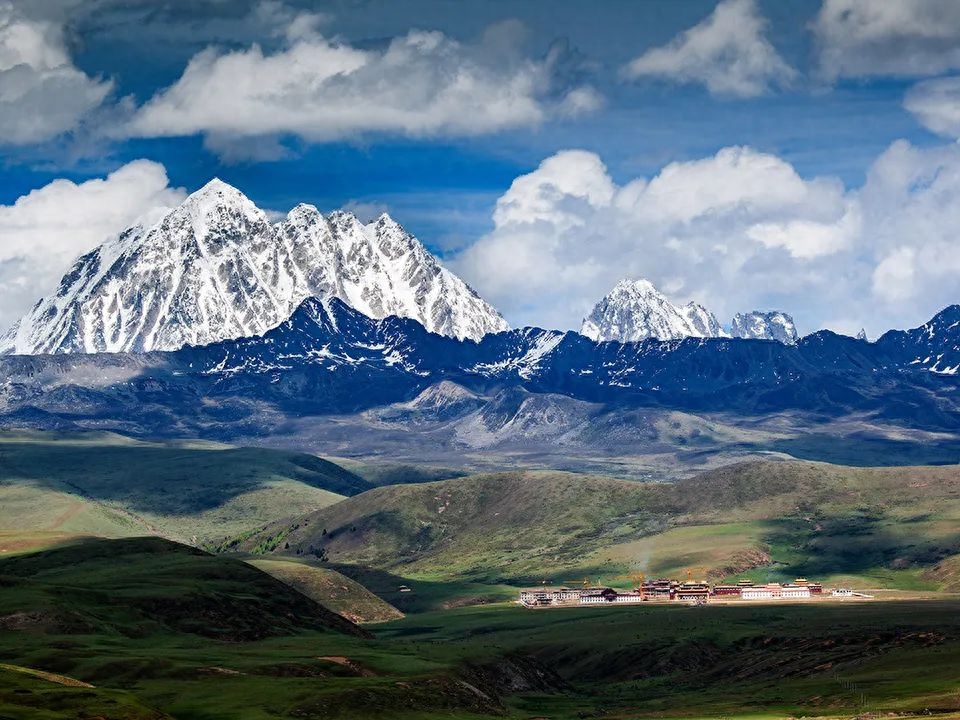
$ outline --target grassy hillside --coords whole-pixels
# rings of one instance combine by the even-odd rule
[[[103,720],[172,720],[169,715],[148,707],[126,692],[114,689],[104,690],[60,676],[11,665],[0,665],[0,717],[22,720],[75,720],[79,718],[99,718]]]
[[[648,512],[657,487],[629,482],[571,474],[527,472],[472,476],[453,480],[377,488],[285,525],[285,554],[323,557],[335,563],[350,563],[386,569],[402,569],[453,577],[489,576],[494,570],[507,576],[531,572],[547,563],[574,558],[620,535],[628,536],[657,530],[657,520]],[[258,535],[245,544],[251,548],[258,542]],[[275,532],[283,523],[270,527],[264,534]],[[619,527],[608,525],[616,517]]]
[[[191,542],[215,542],[259,527],[282,516],[311,511],[371,487],[364,480],[332,463],[310,455],[255,448],[239,448],[207,443],[148,443],[106,434],[63,435],[48,433],[2,432],[0,436],[0,548],[6,538],[10,550],[26,536],[40,532],[68,537],[77,535],[126,536],[156,532]]]
[[[809,463],[772,461],[738,464],[673,484],[646,484],[559,473],[506,473],[407,486],[382,487],[329,506],[290,523],[278,523],[265,533],[285,532],[283,554],[320,557],[331,563],[361,566],[421,580],[469,581],[499,585],[578,580],[585,576],[613,584],[625,584],[622,575],[634,569],[653,575],[694,573],[719,577],[782,580],[800,575],[870,587],[931,589],[955,587],[960,557],[960,467],[860,469]]]
[[[385,718],[405,720],[573,718],[748,718],[910,716],[931,713],[945,720],[960,717],[955,671],[960,659],[960,605],[957,600],[779,606],[577,608],[539,611],[501,605],[420,614],[374,627],[372,638],[247,564],[152,538],[95,541],[0,562],[0,717],[54,720],[83,717],[134,720],[228,720]]]
[[[816,577],[838,584],[856,584],[866,588],[949,589],[951,558],[960,554],[960,466],[885,468],[857,468],[796,462],[783,463],[750,463],[727,467],[678,484],[674,491],[680,524],[691,534],[684,543],[669,542],[677,538],[659,538],[660,551],[628,544],[607,548],[610,556],[644,560],[653,573],[678,571],[681,567],[704,566],[714,575],[779,580],[800,576]]]
[[[320,567],[305,560],[256,558],[247,561],[252,565],[328,608],[356,623],[376,623],[403,618],[402,613],[354,580],[329,568]]]
[[[0,560],[0,577],[6,592],[0,598],[0,614],[9,630],[25,626],[47,631],[68,629],[131,637],[172,630],[226,640],[243,640],[265,638],[303,630],[331,630],[363,636],[361,629],[281,582],[241,561],[207,554],[200,550],[153,537],[110,540],[92,539],[49,550]]]

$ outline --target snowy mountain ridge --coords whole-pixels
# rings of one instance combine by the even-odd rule
[[[682,306],[674,304],[646,279],[626,279],[618,282],[611,292],[599,301],[582,323],[580,334],[596,341],[634,342],[650,339],[665,341],[687,338],[731,338],[776,340],[785,344],[795,344],[798,338],[793,318],[780,311],[766,312],[755,311],[736,315],[731,324],[731,332],[725,331],[714,314],[701,305],[692,301]]]
[[[366,226],[350,213],[336,212],[324,217],[314,206],[298,204],[281,223],[271,224],[266,214],[237,189],[215,178],[151,227],[133,226],[77,260],[53,295],[43,298],[0,341],[0,352],[22,354],[118,352],[147,352],[260,335],[284,321],[307,297],[337,298],[374,319],[394,315],[416,320],[430,331],[460,339],[480,339],[484,334],[509,329],[505,319],[465,283],[439,263],[422,244],[386,214]]]

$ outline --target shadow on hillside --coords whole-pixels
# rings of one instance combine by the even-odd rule
[[[171,515],[187,515],[218,508],[239,495],[257,490],[279,480],[288,479],[343,495],[354,495],[371,487],[366,481],[337,465],[313,456],[259,448],[224,449],[124,442],[107,438],[60,442],[52,437],[48,440],[35,441],[0,438],[0,483],[22,484],[75,494],[94,500],[121,504],[132,511]]]
[[[949,556],[960,553],[960,532],[944,538],[927,538],[915,534],[902,535],[893,531],[891,520],[882,515],[860,510],[846,515],[809,518],[787,518],[766,522],[765,542],[770,546],[773,558],[782,562],[784,573],[815,579],[831,575],[858,574],[932,566]]]

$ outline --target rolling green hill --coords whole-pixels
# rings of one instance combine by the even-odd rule
[[[9,626],[30,625],[42,630],[84,629],[123,637],[142,636],[171,630],[227,640],[258,639],[304,630],[330,630],[362,636],[363,630],[279,581],[243,562],[210,554],[154,536],[114,540],[88,539],[63,547],[5,559],[0,564],[0,577],[7,591],[0,603],[0,614]]]
[[[154,538],[89,541],[0,562],[0,717],[54,720],[83,717],[110,720],[229,720],[385,718],[392,720],[456,720],[548,718],[552,720],[725,717],[735,720],[800,717],[840,718],[935,715],[943,720],[960,717],[955,673],[960,653],[960,613],[957,599],[878,603],[820,603],[798,606],[748,605],[690,608],[683,605],[532,610],[506,605],[463,608],[410,616],[363,631],[245,563]]]
[[[312,511],[372,487],[366,481],[332,463],[310,455],[257,448],[240,448],[208,443],[149,443],[107,434],[76,434],[30,433],[0,432],[0,550],[11,552],[76,536],[92,535],[114,537],[155,533],[195,543],[215,543],[226,537],[254,530],[277,518]]]
[[[504,575],[527,571],[557,558],[573,558],[622,534],[626,536],[653,531],[659,526],[648,510],[657,492],[656,486],[573,474],[525,472],[470,476],[453,480],[377,488],[288,524],[278,523],[264,531],[264,535],[284,530],[284,554],[321,555],[333,562],[465,577],[490,574],[502,567]],[[260,535],[245,542],[246,547],[255,547]],[[620,527],[607,527],[616,518]]]
[[[811,463],[770,461],[738,464],[672,484],[646,484],[570,474],[533,472],[481,475],[424,484],[381,487],[321,509],[289,523],[274,523],[263,534],[283,533],[284,543],[275,553],[320,557],[339,566],[361,566],[421,580],[468,581],[497,585],[535,583],[543,579],[571,582],[585,576],[616,585],[629,570],[682,576],[687,568],[712,577],[782,580],[802,575],[834,582],[916,590],[955,587],[960,556],[960,468],[955,466],[863,469]],[[245,542],[255,546],[259,535]]]
[[[267,574],[237,560],[211,555],[197,549],[152,536],[111,540],[90,539],[57,548],[0,560],[0,576],[5,592],[0,599],[0,617],[7,630],[26,627],[45,632],[87,631],[123,637],[133,637],[173,631],[226,640],[252,640],[288,634],[303,630],[329,630],[365,637],[360,628]]]

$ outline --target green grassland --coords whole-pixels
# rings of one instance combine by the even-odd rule
[[[533,568],[572,558],[601,542],[609,542],[609,533],[628,536],[657,530],[656,520],[650,517],[649,509],[656,487],[639,483],[565,473],[522,472],[471,476],[447,481],[380,487],[299,519],[290,526],[287,554],[313,554],[320,548],[331,562],[347,563],[393,571],[409,571],[445,579],[481,578],[491,582],[499,572],[506,578],[533,572]],[[619,520],[619,528],[608,526],[611,520]],[[249,547],[257,541],[255,537],[244,544]]]
[[[298,518],[272,525],[264,533],[284,532],[284,547],[273,550],[279,555],[320,557],[351,575],[351,567],[387,573],[386,582],[362,582],[379,592],[381,587],[418,583],[422,587],[448,583],[472,585],[471,591],[483,593],[479,586],[489,586],[492,598],[504,596],[503,588],[542,582],[572,582],[585,577],[614,585],[626,585],[629,571],[684,577],[686,570],[715,579],[787,580],[801,576],[870,588],[933,590],[957,587],[960,567],[960,467],[849,468],[812,462],[745,462],[674,483],[640,483],[565,473],[527,472],[479,475],[438,482],[377,488]],[[262,536],[256,535],[238,546],[252,549]],[[442,601],[448,607],[456,598],[444,597]]]
[[[143,705],[137,698],[126,692],[118,690],[68,685],[19,669],[0,667],[0,717],[21,720],[74,720],[78,718],[122,718],[126,720],[172,720],[169,715]]]
[[[797,717],[852,718],[869,713],[958,717],[960,706],[956,668],[960,659],[960,600],[697,608],[678,606],[526,610],[510,605],[492,605],[413,615],[362,631],[243,562],[151,538],[88,541],[44,552],[0,560],[0,655],[8,665],[61,675],[95,687],[70,687],[19,672],[0,671],[0,717],[211,720],[285,718],[645,718],[780,718]]]
[[[307,455],[196,443],[148,443],[109,435],[0,434],[0,718],[208,720],[298,718],[715,718],[861,717],[888,713],[960,718],[960,598],[948,593],[960,591],[960,467],[855,468],[796,461],[753,462],[730,466],[674,483],[645,483],[557,471],[492,473],[436,481],[401,468],[351,471]],[[627,572],[682,576],[688,570],[714,578],[789,579],[799,575],[865,589],[898,589],[897,601],[689,607],[685,605],[524,610],[511,603],[518,585],[588,579],[625,587]],[[378,486],[406,477],[410,484]]]
[[[371,487],[359,477],[334,464],[311,455],[256,448],[236,448],[218,444],[190,442],[150,443],[107,434],[63,434],[0,431],[0,551],[6,542],[8,552],[31,547],[28,538],[42,532],[68,537],[90,535],[114,537],[155,533],[195,543],[214,543],[258,528],[279,517],[311,511]]]

